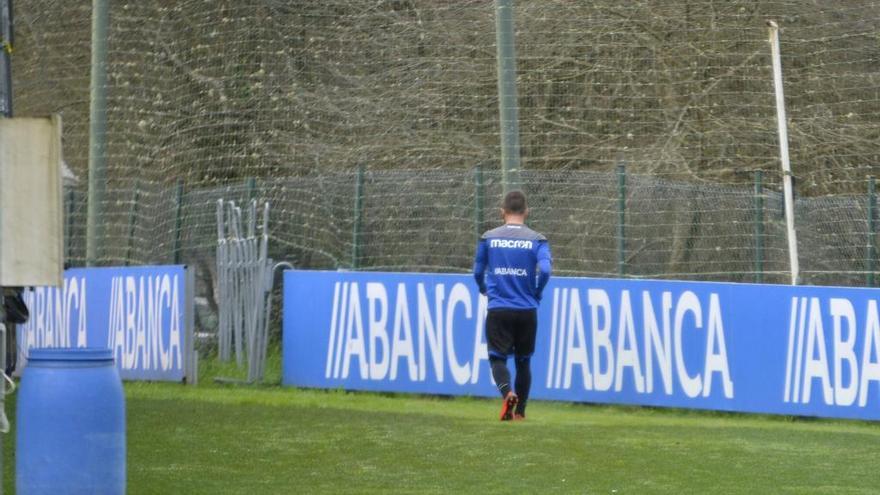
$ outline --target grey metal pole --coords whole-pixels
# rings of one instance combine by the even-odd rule
[[[254,177],[248,177],[246,180],[246,186],[247,194],[246,201],[249,202],[256,198],[256,182]]]
[[[873,288],[875,284],[875,275],[877,254],[876,237],[877,232],[876,225],[876,207],[877,203],[876,194],[876,182],[874,176],[870,176],[868,182],[867,227],[868,225],[868,237],[866,257],[867,258],[866,285]]]
[[[755,283],[763,283],[764,249],[764,215],[763,192],[763,174],[761,170],[756,170],[754,176],[754,201],[755,213],[754,220],[755,242]]]
[[[475,242],[479,240],[482,234],[482,228],[484,216],[484,195],[483,172],[483,168],[481,164],[476,166],[475,171],[475,196],[474,219]]]
[[[355,270],[359,269],[360,263],[362,238],[363,204],[364,176],[364,164],[358,166],[356,174],[354,210],[352,237],[351,269]]]
[[[180,264],[181,258],[181,241],[182,219],[182,210],[184,198],[184,185],[182,180],[178,179],[175,189],[175,215],[174,234],[172,250],[172,254],[173,264],[177,265]]]
[[[0,17],[2,17],[2,45],[2,52],[0,52],[0,71],[2,71],[2,77],[0,77],[0,107],[0,113],[6,117],[11,117],[13,112],[11,53],[12,55],[14,41],[13,34],[13,13],[12,0],[0,0]]]
[[[109,0],[93,0],[92,21],[92,41],[90,117],[88,180],[87,231],[86,262],[88,266],[94,266],[100,255],[98,245],[103,233],[103,205],[106,187],[106,127],[107,45],[109,17]]]
[[[65,259],[68,263],[72,257],[73,251],[73,244],[72,240],[73,228],[73,216],[75,211],[76,191],[71,187],[67,195],[67,199],[65,211],[65,230],[64,234],[65,252]]]
[[[618,275],[622,277],[626,275],[626,234],[625,230],[626,210],[626,174],[625,165],[619,164],[617,167],[618,189],[618,237],[617,241],[618,261]]]
[[[520,175],[520,149],[518,123],[517,80],[514,25],[513,0],[496,0],[496,47],[500,124],[502,177],[503,193],[521,188]]]
[[[133,244],[134,246],[135,228],[137,223],[138,207],[139,207],[140,185],[139,180],[136,179],[135,182],[133,194],[132,205],[130,209],[128,223],[128,237],[126,254],[124,262],[125,266],[129,266],[131,263]]]

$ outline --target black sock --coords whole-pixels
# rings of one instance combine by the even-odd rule
[[[498,388],[501,393],[502,397],[506,397],[507,393],[511,390],[510,381],[510,375],[505,359],[493,356],[490,356],[490,362],[493,378]]]
[[[515,413],[524,416],[531,383],[530,357],[516,357],[515,362],[516,369],[515,390],[518,397],[518,402],[516,408]]]

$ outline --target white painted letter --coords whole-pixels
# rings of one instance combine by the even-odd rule
[[[865,339],[862,356],[862,369],[859,390],[859,407],[866,407],[869,392],[870,382],[873,381],[880,383],[880,318],[878,318],[877,302],[873,299],[868,301],[867,319],[865,333]]]
[[[168,346],[169,364],[169,369],[175,368],[173,363],[176,358],[178,370],[183,368],[180,324],[181,316],[179,300],[180,296],[178,276],[176,274],[173,279],[171,296],[169,342]],[[167,281],[168,277],[166,274],[165,278]]]
[[[375,380],[384,379],[389,370],[389,341],[387,329],[388,311],[388,296],[384,284],[371,282],[365,284],[368,301],[369,325],[369,378]],[[377,360],[377,349],[380,349],[381,361]]]
[[[390,380],[396,380],[399,360],[402,357],[406,359],[409,379],[415,382],[418,378],[417,365],[415,358],[411,328],[410,315],[408,309],[408,302],[405,283],[398,283],[395,308],[395,313],[392,348],[391,353],[391,365]]]
[[[636,390],[639,393],[644,393],[644,380],[639,359],[638,345],[635,334],[630,294],[628,290],[622,290],[621,295],[621,304],[618,323],[617,348],[617,363],[615,375],[615,391],[621,391],[623,387],[623,372],[625,367],[631,367]]]
[[[460,365],[455,354],[453,326],[454,322],[455,306],[460,303],[464,306],[465,315],[469,320],[472,316],[471,297],[470,292],[463,283],[456,283],[451,289],[445,315],[446,323],[446,344],[447,358],[449,362],[453,379],[457,385],[464,385],[470,378],[470,367],[468,363]]]
[[[474,342],[473,356],[470,383],[475,385],[479,379],[480,364],[484,361],[488,363],[488,354],[487,345],[484,338],[485,331],[484,330],[487,312],[488,300],[486,296],[478,293],[478,305],[477,314],[475,319]]]
[[[426,347],[430,347],[432,360],[436,377],[438,382],[443,382],[444,371],[443,352],[444,339],[443,334],[442,310],[445,288],[443,284],[437,284],[435,288],[435,315],[436,321],[432,320],[430,308],[423,283],[419,283],[417,287],[418,299],[418,327],[419,343],[418,341],[420,367],[419,380],[425,380],[427,372]]]
[[[368,379],[368,370],[365,347],[363,323],[358,285],[358,282],[352,282],[350,286],[348,313],[346,320],[346,328],[344,346],[342,378],[348,378],[351,355],[358,357],[360,379]]]
[[[593,382],[589,367],[582,311],[580,301],[580,291],[576,289],[570,289],[570,304],[568,314],[568,326],[565,359],[564,389],[569,389],[574,365],[578,364],[581,368],[581,382],[584,390],[592,390]]]
[[[808,328],[807,333],[807,341],[805,369],[803,381],[803,394],[801,402],[806,404],[810,402],[812,383],[813,378],[819,378],[821,382],[824,402],[829,405],[833,403],[833,391],[831,387],[821,310],[819,298],[813,297],[810,303]],[[814,354],[818,349],[818,358],[814,360]]]
[[[694,328],[698,329],[702,328],[702,309],[698,298],[692,291],[685,291],[679,298],[676,307],[674,325],[674,337],[676,370],[683,390],[687,396],[692,398],[698,396],[702,387],[702,381],[700,375],[692,377],[688,374],[685,364],[682,343],[682,326],[685,315],[689,312],[693,314],[694,318]]]
[[[658,366],[663,383],[664,391],[667,395],[672,395],[672,354],[670,332],[670,315],[672,304],[671,293],[667,291],[662,293],[662,320],[663,330],[662,341],[659,332],[658,326],[649,291],[643,291],[644,338],[645,342],[645,359],[646,391],[650,394],[653,390],[653,357],[656,351]]]
[[[614,356],[610,337],[611,329],[611,304],[607,293],[601,289],[588,289],[588,303],[591,307],[593,364],[594,387],[598,391],[606,391],[610,389],[613,380],[614,366]],[[601,368],[601,357],[600,353],[603,349],[608,363],[604,372]],[[601,310],[602,325],[599,324]]]
[[[829,310],[833,319],[834,341],[834,381],[835,403],[842,406],[851,406],[857,398],[859,381],[859,372],[857,358],[854,349],[857,331],[854,307],[848,299],[832,298],[829,302]],[[843,376],[844,362],[846,362],[850,377],[848,386],[843,385]],[[846,321],[847,333],[846,340],[843,337],[843,321]]]
[[[710,296],[710,306],[709,310],[704,378],[703,397],[710,397],[713,373],[720,373],[725,398],[733,398],[734,390],[730,376],[722,318],[719,297],[714,292]],[[715,353],[716,344],[719,350]]]

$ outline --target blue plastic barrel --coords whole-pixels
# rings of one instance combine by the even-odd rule
[[[121,494],[125,492],[125,410],[122,384],[110,350],[91,348],[31,349],[21,380],[17,405],[16,470],[16,489],[18,494]]]

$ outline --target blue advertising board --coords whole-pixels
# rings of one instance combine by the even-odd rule
[[[25,289],[23,297],[30,313],[28,323],[17,326],[18,359],[19,369],[25,363],[28,349],[48,347],[100,347],[112,349],[122,379],[181,381],[186,378],[192,365],[192,285],[185,265],[153,266],[67,269],[63,287],[38,287]]]
[[[674,407],[794,415],[880,420],[880,291],[873,289],[554,277],[538,311],[538,338],[532,362],[532,399]],[[283,383],[291,386],[498,397],[490,375],[484,330],[487,303],[469,275],[350,272],[286,271],[284,277],[283,350]]]

